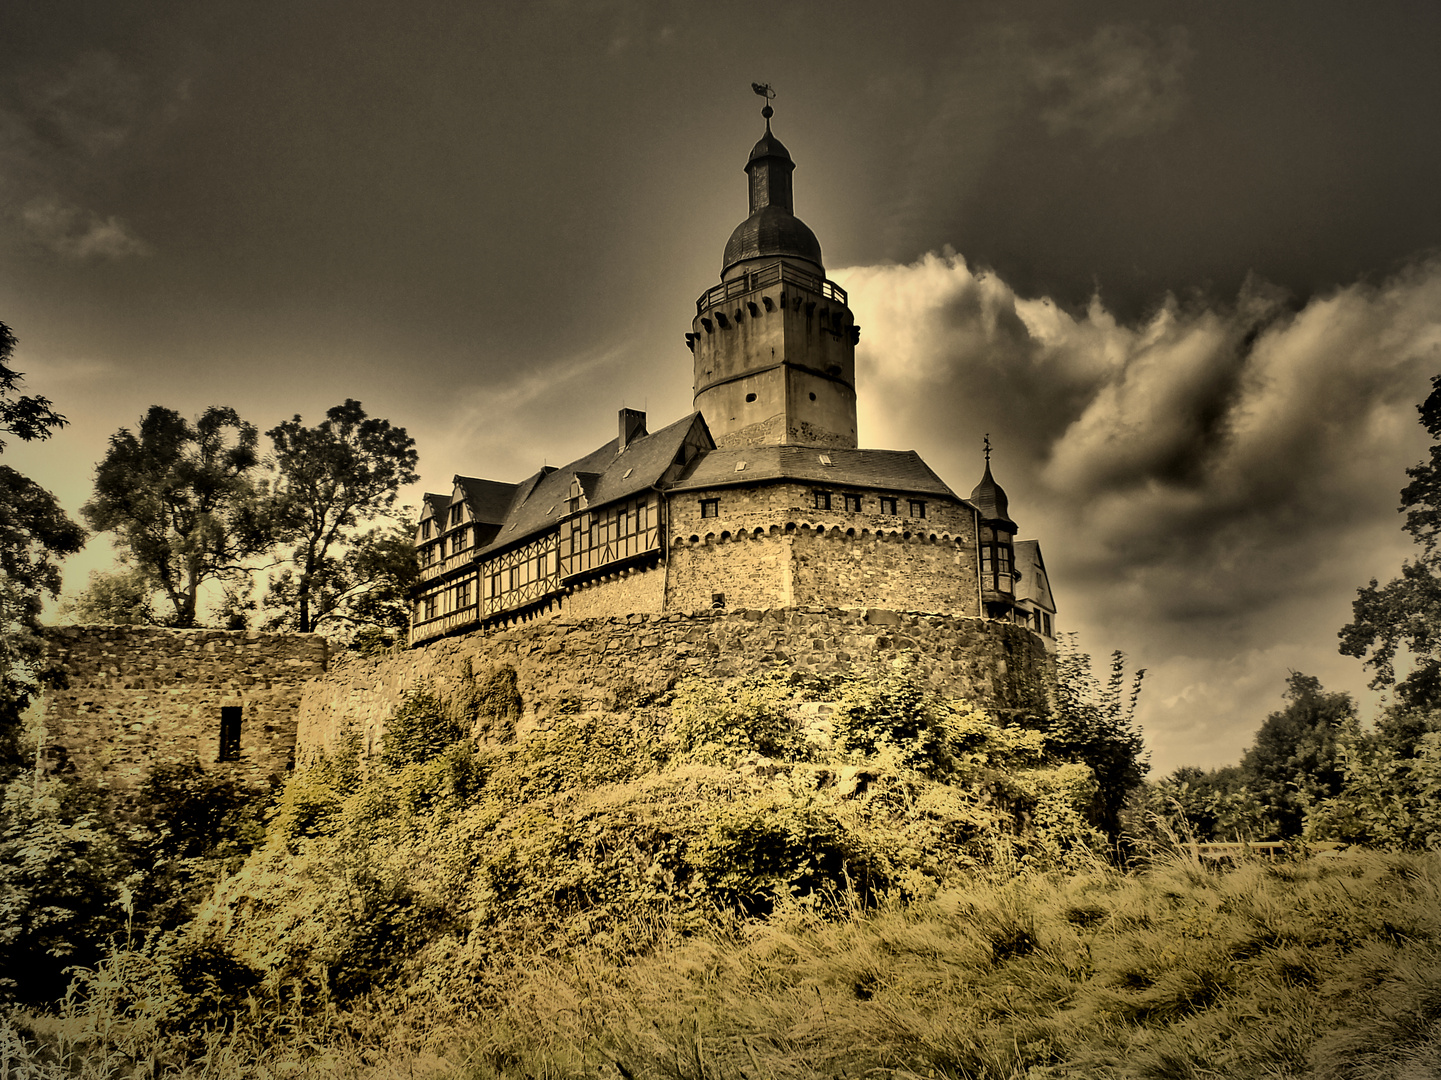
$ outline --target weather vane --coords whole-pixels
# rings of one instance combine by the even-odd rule
[[[765,98],[767,102],[762,111],[762,116],[767,120],[767,128],[774,111],[769,102],[775,98],[776,94],[770,84],[752,83],[752,89],[756,94]]]
[[[986,433],[983,441],[985,460],[987,467],[989,466],[990,462],[992,449],[989,434]]]

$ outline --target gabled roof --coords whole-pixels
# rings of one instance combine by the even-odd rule
[[[1015,597],[1020,601],[1029,601],[1054,614],[1056,609],[1037,539],[1014,542],[1014,567],[1021,575],[1016,585]]]
[[[559,469],[547,468],[520,483],[498,534],[479,554],[502,550],[553,528],[570,511],[567,504],[572,479],[581,475],[589,507],[593,509],[633,496],[658,484],[671,467],[695,425],[705,426],[699,413],[693,413],[656,432],[632,438],[624,450],[618,452],[619,437]]]
[[[429,518],[442,517],[451,500],[450,495],[434,493],[424,493],[422,511],[419,520],[423,521]]]
[[[483,523],[496,524],[504,521],[505,514],[513,499],[518,485],[457,475],[453,478],[455,486],[460,489],[475,521]]]
[[[958,498],[914,451],[855,449],[833,449],[797,446],[764,446],[712,450],[700,456],[668,490],[690,490],[769,481],[790,480],[834,486],[847,486]],[[744,461],[745,469],[736,469]]]

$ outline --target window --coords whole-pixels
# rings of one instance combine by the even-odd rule
[[[724,609],[726,605],[725,593],[712,593],[712,608],[718,610]]]
[[[433,520],[429,518],[421,522],[420,533],[422,539],[429,539],[432,534],[433,524]]]
[[[238,761],[240,757],[242,707],[238,706],[222,706],[221,713],[218,762]]]
[[[981,570],[983,582],[983,588],[997,592],[1014,593],[1014,583],[1012,550],[1010,534],[997,530],[993,535],[985,537],[981,545]]]
[[[813,503],[814,509],[821,510],[831,510],[831,493],[824,491],[817,491],[813,493]]]
[[[914,500],[909,500],[909,513],[912,518],[924,518],[926,515],[926,502],[922,500]]]
[[[458,503],[450,507],[449,516],[449,525],[454,526],[460,524],[463,519],[463,504]]]
[[[704,499],[700,501],[701,518],[714,518],[718,517],[718,499]]]
[[[465,548],[467,540],[468,529],[462,528],[453,534],[451,538],[451,555],[459,554]]]
[[[898,515],[898,501],[897,497],[881,496],[880,502],[881,513],[894,516]]]
[[[425,598],[424,603],[424,618],[427,620],[434,619],[436,615],[436,609],[437,599],[435,595],[430,595]]]
[[[844,494],[844,509],[848,512],[860,513],[862,509],[862,502],[861,497],[857,494]]]
[[[470,605],[470,593],[471,587],[470,582],[468,579],[456,585],[456,605],[457,609],[466,607]]]

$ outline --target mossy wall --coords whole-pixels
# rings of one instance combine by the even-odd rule
[[[974,618],[930,615],[879,609],[785,608],[696,615],[645,615],[575,620],[556,616],[491,632],[455,636],[387,656],[343,659],[324,679],[306,686],[300,709],[297,756],[335,749],[342,734],[353,725],[366,752],[379,753],[384,724],[407,689],[426,685],[445,698],[462,692],[465,675],[507,665],[515,669],[524,706],[521,732],[561,712],[614,710],[662,692],[689,674],[726,678],[778,666],[822,674],[840,674],[889,662],[905,651],[913,654],[922,677],[936,689],[1004,711],[1032,708],[1050,661],[1039,638],[1018,626]],[[482,731],[480,737],[507,738],[509,731]]]

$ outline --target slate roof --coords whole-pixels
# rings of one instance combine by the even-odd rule
[[[699,457],[668,490],[690,490],[788,480],[838,487],[853,487],[958,498],[925,463],[916,452],[866,449],[832,449],[796,446],[766,446],[712,450]],[[737,465],[744,460],[746,468],[737,472]],[[832,464],[822,464],[821,457],[828,457]]]
[[[619,438],[613,439],[583,457],[559,469],[547,468],[515,486],[515,493],[497,536],[476,554],[483,555],[503,550],[550,530],[568,513],[569,490],[573,478],[580,474],[588,505],[594,508],[627,498],[655,486],[672,464],[694,424],[698,422],[699,413],[693,413],[652,434],[633,436],[624,451],[618,452]]]
[[[428,508],[432,517],[444,521],[444,514],[448,507],[451,499],[451,494],[426,493],[423,496],[424,507]],[[425,516],[422,510],[422,518]]]
[[[1015,524],[1008,516],[1008,498],[1003,488],[994,480],[988,460],[982,479],[971,493],[970,500],[980,511],[982,519],[1006,523],[1014,530]]]
[[[1019,600],[1031,601],[1054,614],[1056,608],[1037,540],[1015,541],[1013,547],[1016,570],[1022,575],[1017,584],[1015,596]]]
[[[514,497],[518,485],[457,475],[453,482],[461,487],[474,520],[484,523],[495,524],[504,522],[506,512]]]

